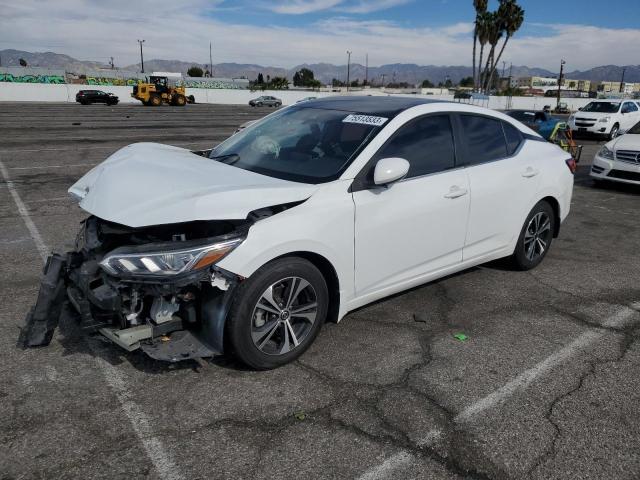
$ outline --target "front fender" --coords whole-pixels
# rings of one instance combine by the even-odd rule
[[[262,266],[276,258],[296,252],[309,252],[324,257],[334,268],[340,285],[341,303],[353,297],[354,275],[354,205],[351,195],[348,191],[348,181],[337,181],[323,186],[306,201],[297,206],[257,222],[250,229],[246,240],[221,261],[218,266],[223,269],[244,277],[249,277]]]

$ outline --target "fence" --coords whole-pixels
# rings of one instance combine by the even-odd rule
[[[99,86],[132,86],[146,80],[147,76],[143,73],[123,70],[100,70],[81,67],[71,70],[56,70],[33,67],[0,67],[0,82],[15,83],[67,84]],[[182,77],[177,83],[188,88],[213,89],[247,89],[250,82],[246,79],[187,77]]]
[[[23,83],[57,84],[62,84],[66,83],[64,70],[55,70],[40,68],[16,67],[0,67],[0,82]]]

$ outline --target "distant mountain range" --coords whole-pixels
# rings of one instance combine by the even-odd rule
[[[391,64],[368,68],[368,74],[364,65],[353,63],[350,69],[350,79],[364,81],[366,73],[370,82],[380,83],[384,77],[384,82],[406,82],[410,84],[420,84],[425,78],[436,84],[449,78],[452,82],[457,83],[463,78],[473,75],[470,66],[443,66],[408,64]],[[346,65],[336,65],[324,63],[298,65],[291,69],[251,64],[222,63],[213,65],[213,74],[218,77],[245,77],[254,81],[260,72],[265,77],[285,76],[290,79],[297,70],[308,68],[314,72],[316,78],[325,83],[330,83],[332,79],[346,80],[347,69]],[[19,66],[19,59],[23,58],[29,66],[64,69],[81,73],[86,70],[108,68],[104,63],[92,61],[81,61],[67,55],[51,52],[30,52],[8,49],[0,51],[0,61],[2,66]],[[640,82],[640,65],[621,66],[607,65],[581,71],[566,72],[566,78],[596,81],[619,81],[622,77],[622,72],[625,68],[625,82]],[[175,60],[152,59],[144,62],[146,72],[161,71],[186,73],[189,67],[196,65],[208,70],[208,64]],[[542,76],[555,77],[559,73],[540,68],[513,65],[511,75],[515,78],[530,76]],[[121,68],[125,70],[140,71],[140,64],[134,64]],[[510,74],[507,68],[505,75]]]

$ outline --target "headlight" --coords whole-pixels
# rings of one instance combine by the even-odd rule
[[[598,157],[599,156],[606,159],[613,160],[614,158],[614,152],[605,146],[603,146],[598,153]]]
[[[242,242],[245,238],[234,238],[215,243],[196,247],[162,251],[141,251],[125,247],[117,249],[107,254],[105,258],[100,262],[101,267],[109,273],[115,275],[154,276],[169,276],[201,269],[212,265],[228,254]]]
[[[611,117],[609,116],[605,117],[604,117],[598,120],[599,123],[608,123],[611,119]]]

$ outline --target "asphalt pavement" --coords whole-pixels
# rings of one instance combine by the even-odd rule
[[[160,142],[198,150],[208,148],[230,135],[238,125],[273,110],[217,105],[147,108],[140,105],[0,104],[0,434],[0,479],[326,479],[640,479],[640,255],[640,187],[613,185],[595,188],[587,173],[599,142],[587,139],[577,175],[571,212],[544,263],[531,272],[513,272],[498,262],[467,270],[352,312],[339,324],[326,324],[314,344],[298,362],[273,371],[253,372],[224,357],[202,365],[191,361],[171,365],[154,361],[139,352],[127,353],[96,338],[85,338],[72,323],[62,323],[49,347],[25,351],[15,347],[20,325],[35,299],[45,252],[71,242],[84,215],[65,191],[75,180],[120,147],[139,141]]]

